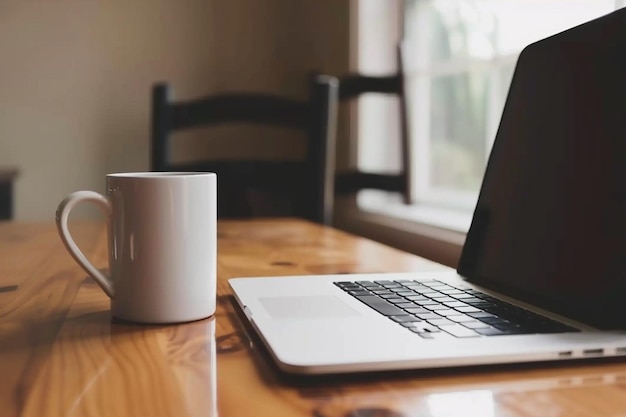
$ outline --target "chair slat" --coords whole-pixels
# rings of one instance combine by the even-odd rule
[[[216,172],[218,176],[218,217],[251,217],[257,215],[287,215],[304,218],[323,224],[330,224],[331,220],[333,200],[336,118],[338,83],[334,77],[318,76],[312,81],[309,100],[296,100],[267,94],[239,93],[223,94],[178,101],[173,101],[171,88],[165,82],[153,85],[152,94],[151,168],[154,171],[195,171]],[[172,161],[172,133],[189,128],[242,123],[258,124],[305,131],[307,139],[307,156],[299,161],[231,160],[199,160],[182,164]]]

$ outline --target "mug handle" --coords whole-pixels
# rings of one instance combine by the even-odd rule
[[[77,191],[67,196],[59,205],[56,212],[56,223],[59,234],[67,250],[74,259],[99,285],[110,298],[114,298],[114,290],[113,281],[92,265],[76,244],[70,233],[68,226],[68,220],[70,212],[78,203],[85,202],[90,202],[96,205],[105,213],[108,224],[110,221],[111,211],[111,205],[107,198],[97,192],[89,191]]]

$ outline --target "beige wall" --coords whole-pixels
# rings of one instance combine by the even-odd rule
[[[349,0],[131,0],[90,1],[80,0],[7,0],[0,2],[0,164],[16,166],[21,170],[16,186],[16,219],[51,219],[58,201],[66,194],[77,189],[103,190],[103,177],[106,172],[144,170],[148,168],[149,100],[150,85],[156,80],[169,80],[176,88],[176,95],[183,97],[228,90],[249,90],[281,93],[296,97],[306,97],[308,74],[315,70],[337,75],[348,70]]]

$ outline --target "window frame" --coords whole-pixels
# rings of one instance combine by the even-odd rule
[[[456,266],[465,237],[465,232],[408,219],[401,216],[393,216],[370,210],[366,210],[359,206],[356,196],[336,198],[333,226],[369,238],[452,267]],[[401,37],[403,18],[404,0],[350,0],[350,20],[349,59],[350,71],[387,74],[396,70],[395,46]],[[364,121],[363,112],[367,105],[366,100],[361,99],[348,104],[349,131],[347,135],[349,154],[343,163],[351,167],[358,166],[363,150],[359,145],[359,132],[367,131],[368,127]],[[377,42],[378,51],[374,50],[364,37],[364,22],[374,15],[379,23],[384,20],[386,27],[392,28],[392,33],[376,34],[371,27],[367,28],[367,36],[383,36],[384,42]],[[382,123],[392,125],[397,123],[400,115],[390,110],[386,114],[386,119]],[[378,55],[379,60],[367,62],[369,58],[362,53],[366,48],[370,58]]]
[[[354,196],[338,198],[335,205],[335,227],[370,238],[453,267],[457,265],[477,197],[466,198],[465,213],[456,218],[451,212],[448,220],[434,222],[409,212],[414,209],[391,211],[388,206],[383,210],[364,203]],[[395,70],[395,46],[402,37],[404,14],[404,0],[350,0],[350,70],[355,72],[378,73],[389,73]],[[367,105],[360,100],[349,105],[350,126],[348,135],[350,154],[347,159],[348,166],[357,167],[364,156],[363,146],[359,146],[359,132],[368,132],[367,119]],[[429,174],[422,171],[428,169],[430,161],[418,160],[411,165],[421,172],[411,174],[417,179],[416,202],[428,205],[441,203],[451,206],[448,196],[429,193],[426,183]],[[465,61],[449,63],[436,70],[441,73],[465,70],[482,70],[487,64],[479,62]],[[496,116],[487,122],[487,153],[494,139],[500,117],[499,111],[491,110]],[[430,156],[428,134],[417,135],[425,139],[414,143],[418,155],[425,159]],[[388,111],[382,119],[379,115],[376,124],[390,126],[399,120],[398,114]],[[366,22],[375,16],[377,23],[384,22],[381,27],[393,28],[391,32],[377,34],[374,25],[367,25],[367,31],[363,30]],[[494,60],[497,65],[503,65],[517,59],[518,54],[498,56]],[[616,8],[626,6],[626,0],[615,0]],[[368,57],[377,56],[377,65],[371,66]],[[418,120],[413,127],[413,131],[426,125]],[[366,40],[377,36],[383,37],[372,44]],[[502,81],[492,78],[490,82],[502,85]],[[387,55],[382,51],[375,48],[387,48]],[[407,77],[412,77],[411,70],[406,70]]]

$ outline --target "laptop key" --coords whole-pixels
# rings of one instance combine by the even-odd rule
[[[436,296],[430,297],[434,300],[441,303],[448,303],[457,301],[455,299],[445,295],[440,295],[442,296]]]
[[[350,295],[357,296],[371,295],[372,294],[368,291],[362,289],[360,290],[349,290],[348,292]]]
[[[439,291],[452,297],[455,297],[456,295],[465,294],[463,291],[456,289],[439,289]]]
[[[463,314],[455,314],[457,315],[452,315],[446,316],[446,318],[452,321],[459,323],[475,321],[477,321],[477,320],[467,315]]]
[[[451,334],[456,337],[460,338],[471,337],[476,337],[480,335],[477,332],[473,330],[463,326],[460,324],[453,324],[451,325],[441,326],[440,329],[446,332]]]
[[[398,323],[421,322],[423,321],[415,317],[408,315],[402,315],[400,316],[389,316],[390,319]]]
[[[464,306],[460,307],[456,307],[456,311],[457,310],[464,313],[473,313],[481,311],[481,310],[475,307],[469,306]]]
[[[397,316],[406,315],[406,312],[390,303],[374,295],[370,295],[368,296],[356,296],[355,298],[377,311],[381,314],[387,316]]]
[[[430,312],[426,313],[416,313],[415,316],[423,320],[430,320],[432,319],[443,318],[437,314]]]
[[[405,289],[406,290],[399,291],[395,291],[395,293],[399,296],[405,297],[409,296],[413,296],[417,294],[416,293],[412,291],[408,291]]]
[[[421,338],[429,340],[452,339],[454,338],[449,334],[444,332],[435,332],[437,333],[429,332],[421,332],[416,334],[421,337]]]
[[[461,294],[455,294],[453,298],[466,300],[467,299],[478,299],[472,294],[463,293]]]
[[[496,318],[496,316],[492,314],[485,312],[478,312],[474,313],[467,313],[467,315],[473,318],[479,319],[486,318]]]
[[[430,301],[430,299],[421,295],[410,295],[404,297],[412,301]]]
[[[461,322],[459,323],[465,327],[472,329],[487,328],[492,327],[487,324],[477,320],[472,320],[474,321],[467,321]]]
[[[429,297],[431,298],[435,296],[445,295],[436,291],[428,290],[430,291],[419,292],[424,296]]]
[[[434,310],[436,313],[442,316],[458,316],[459,314],[460,313],[456,311],[451,309],[446,309],[444,310]]]
[[[433,319],[427,320],[428,323],[434,326],[440,326],[451,325],[455,323],[445,318],[435,318],[437,319]]]
[[[374,292],[374,294],[380,295],[380,298],[398,298],[398,297],[395,292],[388,291],[383,294],[377,293],[379,292]]]
[[[506,324],[494,324],[493,327],[494,327],[501,331],[505,334],[530,334],[535,332],[530,329],[527,329],[523,327],[510,323]]]
[[[403,309],[412,314],[419,314],[430,313],[430,310],[425,309],[415,305],[412,307],[407,307]]]
[[[485,317],[483,318],[479,318],[479,320],[484,322],[493,326],[502,325],[508,325],[511,323],[510,322],[502,318],[498,317]]]
[[[381,290],[371,290],[371,292],[385,298],[384,296],[387,295],[392,297],[395,296],[395,293],[385,289]]]
[[[436,301],[432,300],[428,300],[424,301],[413,301],[417,304],[421,306],[439,305],[440,304]]]
[[[415,318],[415,321],[399,322],[400,325],[407,328],[414,327],[418,324],[426,324],[426,322],[424,321],[418,320],[420,319]]]
[[[441,284],[441,281],[436,280],[432,279],[427,279],[429,280],[421,280],[419,281],[421,284],[426,286],[435,285]]]
[[[440,315],[439,311],[446,311],[448,310],[453,311],[453,310],[444,305],[434,304],[436,305],[430,305],[426,306],[426,308],[433,311],[437,311]]]
[[[418,292],[423,291],[430,290],[429,288],[420,284],[416,283],[407,283],[409,284],[404,284],[404,287]]]
[[[481,302],[466,302],[471,306],[489,312],[490,309],[495,309],[496,307],[493,303]],[[463,303],[467,301],[464,298]]]
[[[395,305],[403,309],[411,308],[415,308],[417,306],[413,303],[409,302],[401,302],[399,303],[392,303]]]
[[[415,323],[415,325],[414,326],[406,327],[410,330],[416,333],[436,333],[441,332],[441,330],[435,326],[430,325],[425,323]]]
[[[384,287],[375,285],[370,286],[368,285],[361,286],[370,291],[388,291],[390,290],[386,290]]]
[[[485,336],[490,336],[507,334],[507,333],[499,329],[492,327],[488,327],[484,328],[480,328],[474,329],[478,334]]]
[[[479,298],[473,297],[466,297],[461,300],[465,303],[476,306],[477,305],[489,305],[493,306],[494,304]]]
[[[454,300],[456,301],[448,302],[444,302],[445,305],[452,308],[467,307],[468,305],[462,302],[458,301]]]

